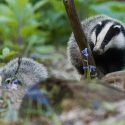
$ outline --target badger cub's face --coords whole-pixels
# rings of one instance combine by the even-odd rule
[[[22,84],[18,79],[18,75],[17,77],[14,73],[16,73],[8,69],[7,71],[4,67],[4,69],[2,68],[0,68],[0,86],[1,88],[10,89],[16,89],[19,85],[23,85]]]
[[[118,49],[125,48],[125,29],[120,23],[110,20],[103,20],[105,21],[98,22],[98,24],[93,28],[91,36],[91,41],[93,45],[92,50],[95,53],[99,55],[103,54],[104,53],[109,49],[112,48],[116,48]]]

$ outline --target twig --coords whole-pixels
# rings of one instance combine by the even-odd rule
[[[95,64],[92,54],[91,50],[87,42],[84,31],[83,30],[81,24],[77,15],[76,8],[75,10],[74,0],[63,0],[67,14],[69,18],[73,31],[76,41],[80,49],[80,51],[81,51],[86,48],[88,48],[89,52],[89,54],[88,61],[89,65],[94,65],[95,67]],[[87,66],[86,62],[83,60],[87,57],[84,57],[84,55],[82,55],[83,57],[82,61],[84,66]],[[85,79],[87,76],[87,72],[85,72]]]

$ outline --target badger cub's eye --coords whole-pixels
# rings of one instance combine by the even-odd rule
[[[11,78],[7,78],[5,81],[5,83],[9,84],[13,81],[12,80]]]

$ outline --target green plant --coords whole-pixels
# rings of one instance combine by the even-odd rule
[[[41,24],[41,26],[40,27],[42,31],[44,29],[45,32],[48,32],[48,35],[46,39],[46,43],[48,44],[52,44],[56,46],[57,46],[61,44],[66,45],[71,32],[72,32],[72,30],[69,22],[67,16],[64,5],[63,6],[63,1],[61,0],[50,0],[46,5],[40,8],[40,9],[43,14],[41,20],[40,18]],[[78,11],[78,13],[83,13],[79,15],[81,16],[79,17],[83,17],[84,15],[82,9],[84,5],[83,2],[84,1],[78,0],[76,1],[75,2],[76,6]],[[33,4],[34,3],[36,2],[33,0]]]
[[[111,1],[107,1],[109,2],[103,2],[99,4],[91,4],[90,6],[91,14],[89,15],[93,14],[94,11],[94,14],[105,14],[118,19],[124,22],[125,22],[125,18],[124,14],[125,8],[125,2]]]
[[[36,43],[44,43],[44,37],[41,37],[46,35],[46,32],[44,32],[39,29],[38,28],[40,24],[40,23],[38,20],[38,19],[40,16],[40,14],[35,12],[42,6],[48,2],[48,0],[40,1],[33,5],[28,1],[30,0],[5,0],[6,4],[0,4],[0,40],[3,44],[4,45],[0,47],[3,48],[3,46],[8,46],[14,48],[14,47],[17,48],[19,47],[15,46],[19,44],[23,46],[24,49],[24,45],[22,44],[25,44],[25,48],[27,45],[28,47]],[[14,42],[15,45],[13,45]]]

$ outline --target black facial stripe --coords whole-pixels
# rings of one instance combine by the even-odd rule
[[[92,29],[92,33],[95,29],[96,38],[96,42],[97,42],[97,38],[99,34],[103,28],[107,23],[111,22],[111,20],[103,20],[105,21],[101,21],[101,25],[99,24],[98,24]]]
[[[121,31],[125,37],[125,29],[122,25],[121,27]]]
[[[96,40],[98,35],[99,34],[105,25],[109,22],[111,21],[109,20],[105,20],[101,22],[102,24],[101,25],[99,24],[96,25]]]
[[[104,49],[105,45],[107,45],[114,36],[118,35],[121,29],[120,27],[120,29],[116,27],[115,29],[114,26],[119,25],[122,27],[119,23],[116,23],[111,26],[106,34],[104,39],[101,45],[101,48]]]

